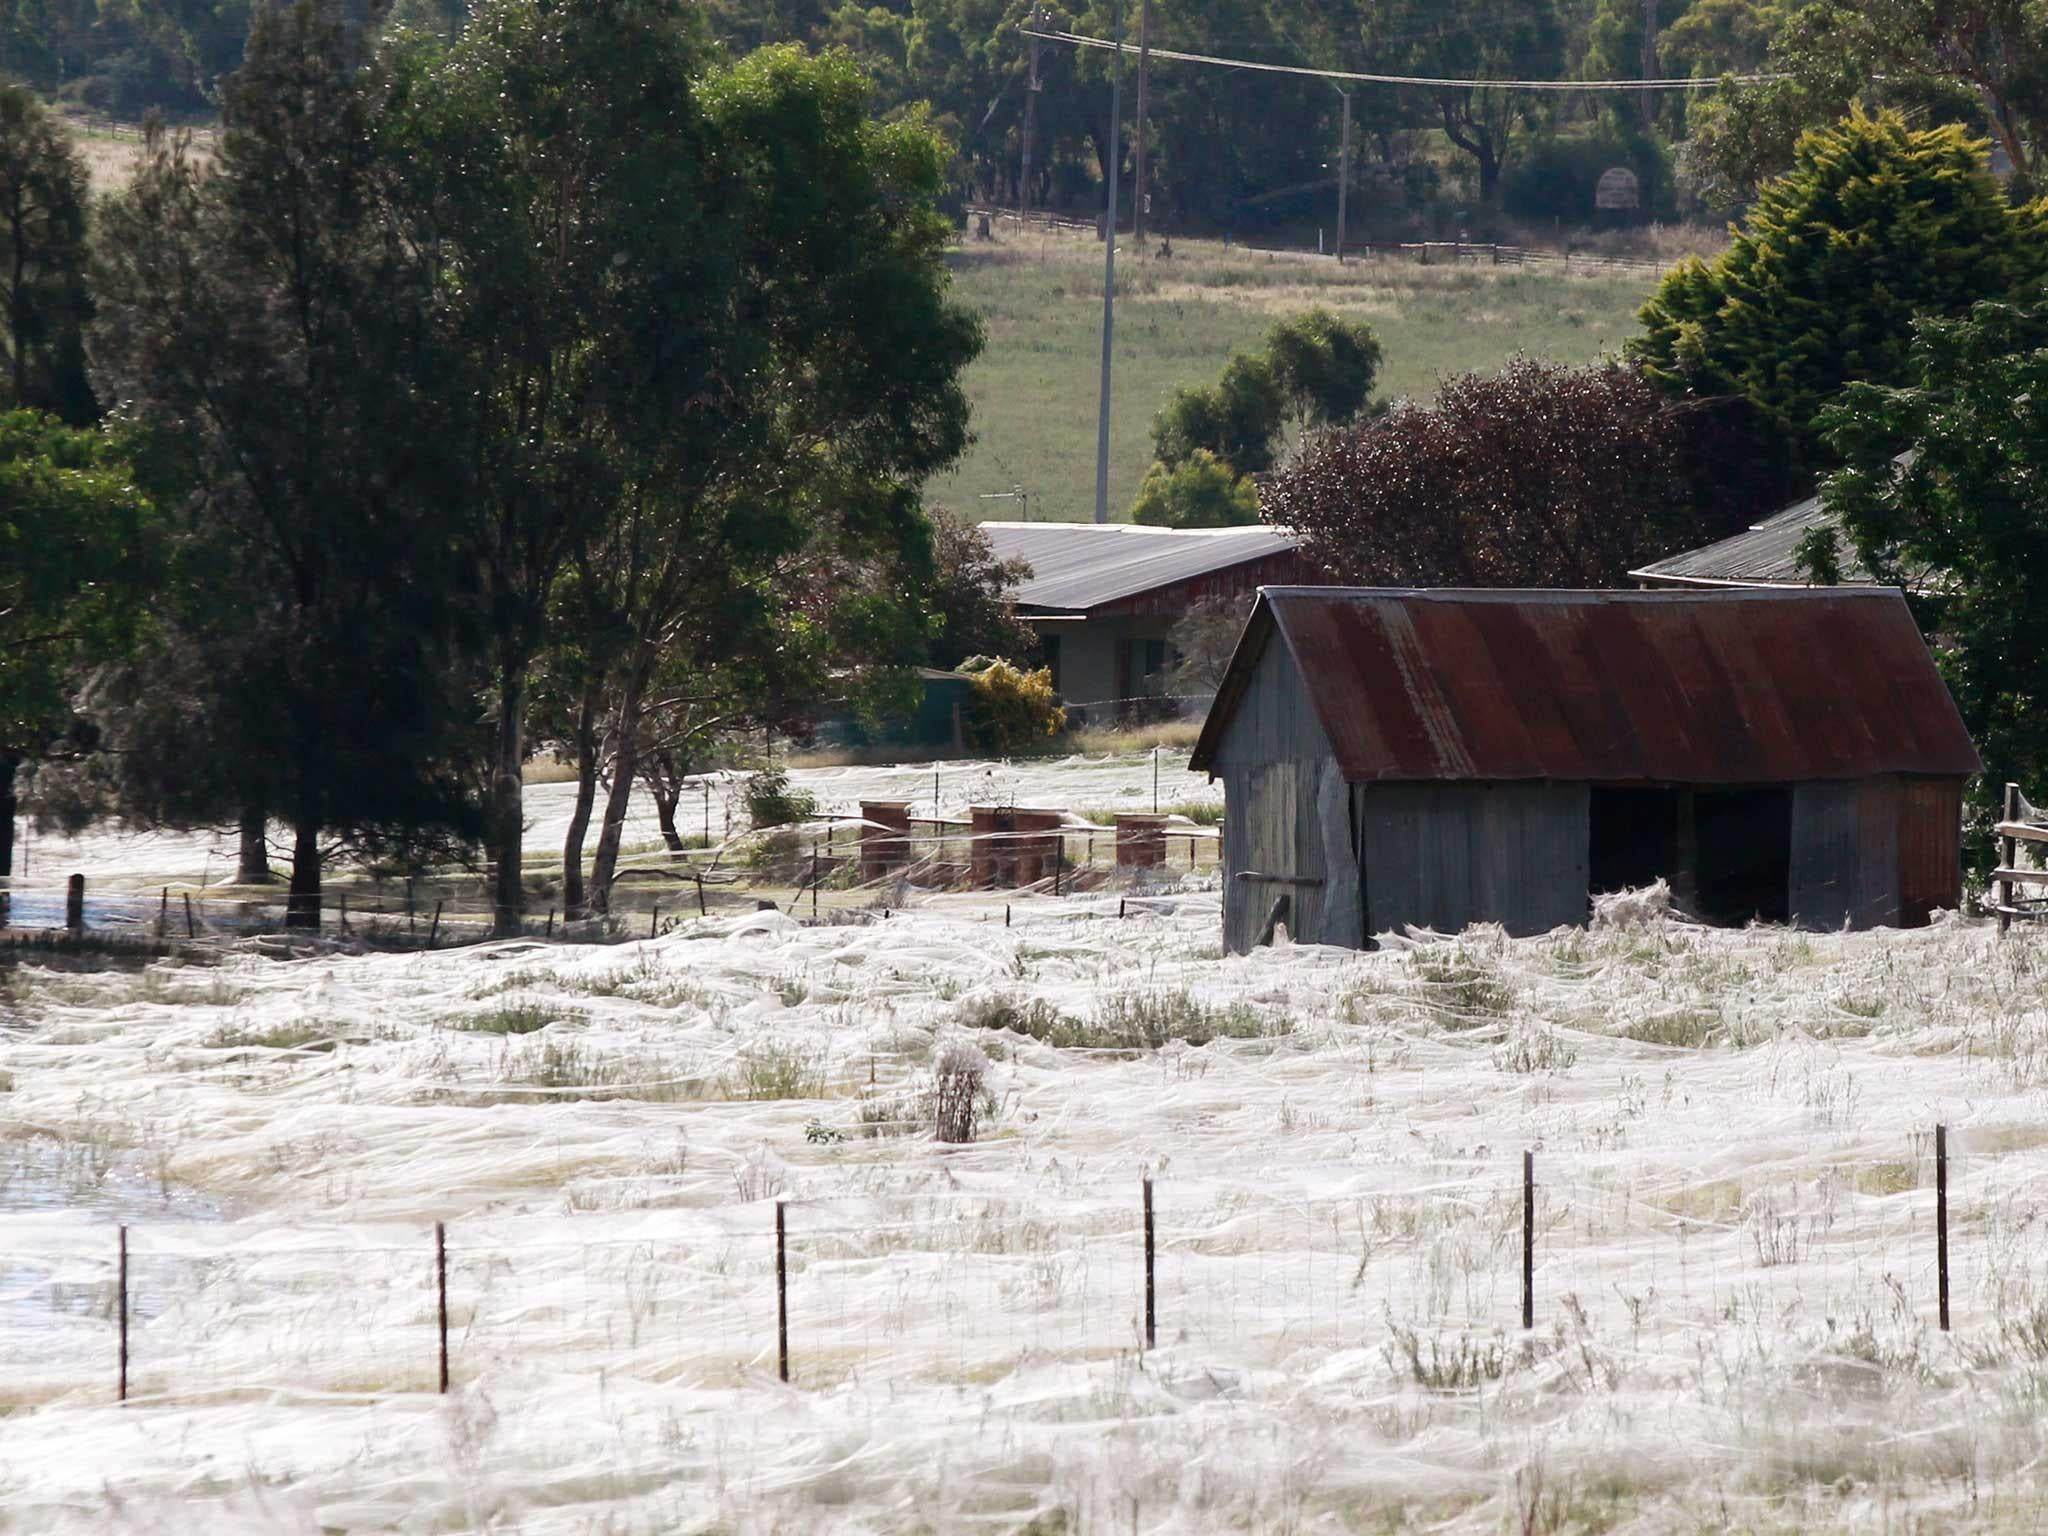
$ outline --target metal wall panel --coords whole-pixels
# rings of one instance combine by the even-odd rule
[[[1518,936],[1585,921],[1588,906],[1589,792],[1585,784],[1516,783],[1512,784],[1383,784],[1353,787],[1368,932],[1375,934],[1413,926],[1454,933],[1475,922],[1496,921]]]
[[[1805,782],[1794,787],[1789,902],[1793,921],[1801,926],[1825,930],[1897,925],[1899,912],[1896,780],[1888,776],[1864,780]]]
[[[1254,670],[1226,737],[1219,745],[1215,767],[1225,782],[1224,893],[1226,949],[1241,953],[1255,942],[1277,895],[1290,895],[1289,934],[1301,942],[1323,942],[1324,882],[1333,877],[1325,856],[1325,830],[1318,812],[1318,785],[1333,763],[1324,734],[1284,643],[1270,643]],[[1354,881],[1357,868],[1348,859],[1333,878]],[[1288,877],[1283,880],[1245,880],[1240,874]]]
[[[1899,862],[1899,925],[1924,926],[1932,909],[1957,909],[1961,902],[1962,781],[1958,780],[1905,777],[1897,781],[1897,838]]]

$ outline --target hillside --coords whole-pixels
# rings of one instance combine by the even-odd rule
[[[1619,349],[1654,281],[1647,273],[1568,277],[1550,270],[1424,267],[1406,262],[1356,262],[1341,268],[1330,260],[1184,241],[1169,260],[1120,252],[1111,454],[1111,516],[1123,519],[1151,458],[1149,431],[1153,414],[1174,388],[1213,381],[1233,350],[1255,345],[1275,318],[1319,304],[1371,321],[1385,348],[1381,393],[1427,397],[1441,374],[1496,367],[1517,353],[1583,363]],[[1084,235],[1016,232],[988,244],[969,242],[953,259],[959,295],[985,315],[988,346],[968,374],[976,439],[955,471],[932,482],[927,499],[975,520],[1018,517],[1016,502],[977,499],[1022,486],[1033,518],[1084,519],[1093,516],[1101,317],[1102,247]]]

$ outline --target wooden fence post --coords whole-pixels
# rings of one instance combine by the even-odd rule
[[[2014,887],[2014,883],[2008,879],[1998,882],[1999,901],[1998,930],[2001,936],[2009,930]],[[2018,784],[2009,782],[2005,785],[2003,803],[2003,820],[2009,824],[2018,822],[2020,814],[2020,793]],[[2009,870],[2017,867],[2017,839],[2009,834],[2001,839],[2001,867]]]
[[[188,940],[194,939],[196,935],[192,898],[189,892],[183,892],[182,896]]]
[[[776,1270],[778,1317],[778,1356],[780,1381],[788,1383],[790,1379],[787,1284],[785,1203],[779,1199],[775,1203]]]
[[[82,873],[74,873],[68,878],[67,887],[65,925],[68,930],[75,934],[82,932],[84,927],[84,910],[85,878]]]
[[[1533,1173],[1533,1150],[1525,1150],[1523,1164],[1523,1269],[1522,1326],[1524,1330],[1532,1330],[1534,1313],[1533,1276],[1535,1201]]]
[[[436,1221],[435,1228],[436,1272],[438,1300],[439,1364],[439,1393],[446,1396],[450,1388],[448,1337],[447,1264],[444,1222]]]
[[[443,904],[442,900],[437,900],[432,920],[427,946],[430,950],[434,948],[437,942],[438,934],[442,913]]]
[[[1935,1129],[1936,1210],[1939,1309],[1939,1326],[1942,1332],[1950,1332],[1950,1283],[1948,1229],[1948,1162],[1946,1126],[1938,1124]]]
[[[546,933],[546,937],[550,940],[552,939],[555,922],[555,908],[550,907],[547,920]]]
[[[1153,1181],[1147,1174],[1142,1182],[1145,1277],[1145,1341],[1147,1349],[1156,1348],[1155,1232],[1153,1192]]]
[[[119,1341],[118,1401],[127,1401],[129,1382],[129,1271],[128,1229],[125,1224],[118,1228],[118,1307]]]
[[[814,840],[812,859],[811,885],[812,905],[812,915],[815,922],[819,916],[819,891],[820,877],[819,848]]]
[[[345,934],[349,932],[348,893],[344,890],[339,897],[339,915],[341,932]]]
[[[658,900],[653,903],[650,913],[650,926],[649,935],[650,939],[656,938],[658,932],[659,904]]]
[[[158,931],[159,940],[165,937],[167,931],[168,909],[168,886],[161,889]]]

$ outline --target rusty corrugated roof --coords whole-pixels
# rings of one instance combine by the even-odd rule
[[[1977,754],[1901,594],[1882,588],[1761,591],[1561,592],[1272,587],[1263,589],[1195,752],[1194,767],[1207,767],[1260,653],[1276,633],[1288,647],[1347,780],[1527,780],[1724,784],[1776,783],[1897,773],[1961,776],[1979,771]]]

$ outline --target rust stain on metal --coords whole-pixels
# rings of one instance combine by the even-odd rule
[[[1294,657],[1343,772],[1350,781],[1453,779],[1755,784],[1906,774],[1965,776],[1979,771],[1977,755],[1903,599],[1890,589],[1693,592],[1410,591],[1288,587],[1267,589],[1232,670],[1251,663],[1276,629]],[[1205,767],[1238,693],[1227,679],[1194,757]]]

